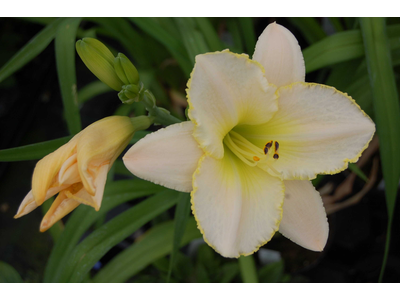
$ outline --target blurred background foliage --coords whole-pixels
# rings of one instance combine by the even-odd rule
[[[0,18],[0,162],[0,282],[378,282],[400,282],[399,208],[395,206],[400,174],[400,117],[398,93],[400,64],[400,18],[102,18],[31,18]],[[126,170],[121,160],[117,160],[109,175],[101,210],[97,214],[91,207],[81,206],[46,233],[39,233],[39,222],[51,203],[18,220],[12,218],[25,194],[29,191],[32,172],[37,161],[69,140],[71,136],[95,121],[110,115],[138,116],[147,113],[141,103],[122,105],[116,93],[93,76],[75,53],[75,40],[85,37],[94,37],[106,44],[116,56],[119,51],[128,56],[138,69],[141,80],[155,96],[159,106],[170,110],[173,115],[184,121],[186,105],[185,88],[197,54],[229,48],[232,52],[253,54],[257,38],[268,24],[275,21],[288,28],[297,38],[303,51],[306,67],[306,81],[330,85],[349,94],[376,123],[379,138],[375,137],[361,159],[348,170],[333,176],[319,176],[314,182],[322,196],[329,217],[330,234],[326,249],[321,253],[311,252],[296,245],[277,233],[274,238],[254,255],[237,260],[224,258],[205,244],[191,214],[188,194],[176,192],[136,178]],[[138,132],[130,143],[161,127],[153,126],[147,131]]]

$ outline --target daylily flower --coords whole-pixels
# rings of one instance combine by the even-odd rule
[[[32,189],[23,200],[15,217],[18,218],[30,212],[39,206],[45,201],[58,193],[57,197],[44,217],[39,230],[44,232],[56,222],[69,213],[82,203],[94,207],[97,212],[100,208],[108,172],[115,160],[127,145],[136,131],[129,117],[111,116],[100,120],[90,125],[72,138],[69,142],[40,160],[35,167],[32,180]]]
[[[173,125],[146,136],[131,148],[123,158],[128,169],[137,176],[176,190],[191,193],[192,210],[206,242],[223,256],[232,257],[252,254],[269,241],[277,230],[296,243],[310,250],[323,251],[328,235],[327,217],[319,194],[310,182],[318,174],[334,174],[346,169],[349,162],[356,162],[374,134],[375,128],[374,123],[359,107],[352,98],[332,87],[311,83],[305,83],[305,67],[301,50],[296,39],[286,28],[274,23],[266,28],[258,40],[252,60],[246,55],[225,51],[198,55],[187,89],[190,121]]]

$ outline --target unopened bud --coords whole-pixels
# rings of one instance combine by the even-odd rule
[[[123,54],[121,53],[120,52],[114,60],[113,65],[116,73],[120,80],[126,85],[133,84],[137,85],[139,82],[139,74],[137,70],[130,60]]]
[[[122,86],[122,90],[118,93],[119,98],[122,102],[126,104],[130,104],[134,102],[138,102],[140,100],[139,97],[139,93],[140,89],[139,86],[132,84],[128,84],[130,85],[126,85]]]
[[[156,106],[156,100],[154,96],[150,91],[146,90],[144,92],[144,101],[148,102],[147,103],[147,106],[152,107],[152,108]]]
[[[92,38],[84,38],[76,42],[76,49],[80,57],[85,64],[92,73],[103,82],[109,86],[116,91],[120,91],[122,87],[123,83],[117,75],[115,71],[113,66],[115,57],[111,52],[104,44],[97,40]]]

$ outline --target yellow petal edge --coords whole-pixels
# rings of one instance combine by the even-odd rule
[[[216,248],[215,246],[208,241],[206,237],[203,229],[201,226],[196,213],[194,202],[194,195],[199,187],[194,184],[196,178],[196,174],[200,174],[200,167],[203,160],[209,155],[205,154],[199,159],[197,170],[193,173],[192,180],[193,189],[191,193],[190,192],[191,198],[191,209],[196,221],[198,229],[199,229],[202,235],[205,242],[213,249],[218,253],[223,256]],[[248,256],[253,254],[259,250],[259,249],[270,241],[278,230],[279,230],[279,226],[282,219],[283,213],[283,205],[284,199],[282,199],[280,207],[280,215],[278,219],[275,224],[276,229],[268,240],[264,241],[257,246],[255,248],[252,252],[246,253],[240,253],[239,251],[239,255],[234,257],[238,259],[241,255],[244,256]],[[282,194],[285,195],[285,187],[283,181],[282,182]]]
[[[375,124],[372,120],[361,108],[352,97],[347,94],[342,92],[331,86],[315,83],[300,82],[296,82],[289,85],[278,88],[277,93],[282,89],[292,89],[294,84],[300,84],[306,87],[312,88],[313,87],[318,86],[322,88],[331,90],[335,93],[338,93],[346,98],[361,111],[364,116],[368,118],[375,128]],[[365,149],[367,149],[374,135],[376,128],[371,136],[369,140],[362,149],[355,157],[351,159],[345,158],[343,162],[344,162],[343,167],[329,171],[322,172],[317,174],[326,175],[333,175],[342,172],[348,168],[348,163],[354,163],[358,161]],[[310,177],[304,176],[296,177],[290,180],[314,180],[317,176],[316,174],[314,177]]]

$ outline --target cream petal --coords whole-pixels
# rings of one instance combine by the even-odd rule
[[[302,83],[296,83],[288,87],[279,88],[279,110],[269,122],[260,126],[244,126],[234,129],[261,148],[270,140],[279,141],[279,159],[274,160],[270,154],[266,162],[282,174],[283,179],[294,180],[307,180],[315,178],[317,174],[335,174],[347,168],[349,162],[356,162],[371,140],[375,131],[375,125],[371,120],[348,95],[342,93],[331,87],[316,84]]]
[[[77,141],[81,133],[78,133],[66,144],[46,156],[37,163],[35,167],[32,179],[32,191],[34,198],[38,205],[40,205],[45,201],[45,197],[48,190],[52,184],[58,180],[57,175],[61,168],[63,164],[70,156],[74,154]]]
[[[260,36],[257,42],[253,58],[255,60],[262,64],[265,69],[265,76],[269,82],[274,84],[278,87],[288,85],[295,82],[304,82],[305,78],[305,68],[304,59],[299,45],[293,34],[283,26],[279,25],[274,22],[266,27],[266,28]]]
[[[47,230],[63,217],[68,214],[78,206],[79,206],[80,202],[70,198],[68,198],[64,192],[61,192],[55,200],[46,214],[43,219],[40,226],[40,231],[43,232]]]
[[[80,183],[75,186],[74,186],[70,189],[65,191],[65,194],[67,198],[72,199],[86,205],[94,207],[97,211],[98,211],[100,207],[99,207],[94,199],[94,196],[90,195],[83,186],[82,183]]]
[[[256,167],[250,167],[239,160],[231,153],[229,149],[225,149],[225,155],[223,159],[219,160],[206,155],[201,158],[198,168],[193,176],[192,209],[205,240],[209,245],[222,255],[226,257],[239,257],[239,255],[249,255],[255,252],[264,244],[270,240],[278,228],[281,219],[284,190],[283,182],[279,179]]]
[[[329,230],[326,214],[320,194],[315,189],[310,181],[293,180],[291,181],[284,181],[285,187],[285,197],[283,207],[283,215],[279,230],[283,235],[304,248],[314,251],[322,251],[326,244],[328,238]]]
[[[15,216],[14,217],[15,219],[23,216],[29,213],[38,207],[38,206],[35,200],[34,199],[32,191],[30,191],[25,197],[20,205],[18,210]]]
[[[38,206],[33,196],[32,189],[25,197],[20,205],[16,215],[15,214],[14,218],[18,218],[23,216],[29,213],[38,207]],[[68,183],[67,185],[62,185],[55,187],[53,187],[49,188],[46,194],[45,199],[44,201],[48,200],[51,197],[60,192],[60,191],[69,187]]]
[[[184,122],[172,125],[146,136],[130,148],[123,158],[124,164],[130,172],[139,177],[172,189],[184,192],[190,192],[192,189],[192,176],[197,167],[198,162],[203,153],[194,139],[192,135],[194,126],[192,122]]]
[[[106,164],[100,167],[97,173],[96,179],[95,180],[95,184],[96,190],[95,194],[92,198],[94,202],[94,207],[97,212],[100,208],[103,196],[108,173],[110,166]]]
[[[133,136],[134,132],[133,126],[129,118],[124,116],[112,116],[100,120],[90,125],[82,131],[82,134],[77,144],[77,157],[79,173],[83,184],[88,193],[94,196],[96,192],[95,181],[97,173],[92,171],[105,164],[109,164],[111,166],[116,159],[126,147]]]
[[[249,59],[247,55],[237,55],[226,50],[221,52],[209,53],[196,56],[196,63],[190,78],[187,91],[189,106],[189,117],[195,123],[194,136],[204,151],[215,158],[222,158],[224,153],[222,138],[237,124],[260,124],[269,120],[277,110],[277,99],[275,93],[275,86],[269,85],[263,74],[263,68],[256,62]]]
[[[77,160],[77,154],[75,153],[66,160],[63,164],[59,172],[58,177],[58,182],[61,184],[73,184],[81,181],[78,169]]]

